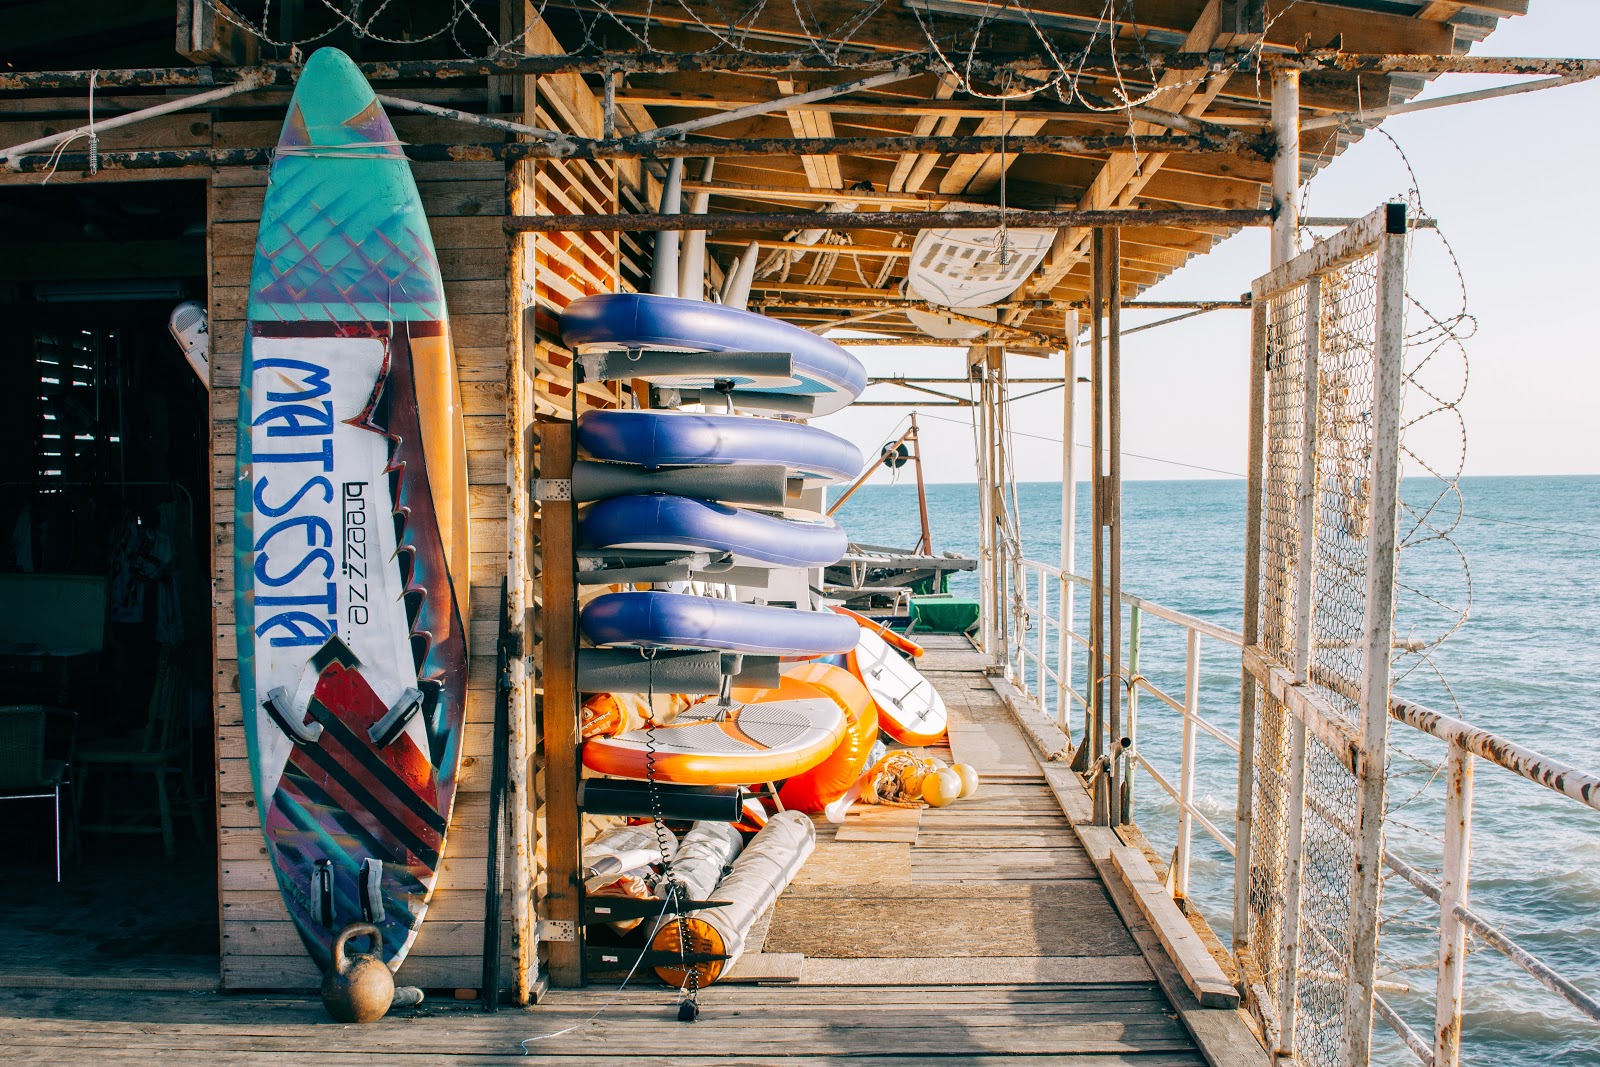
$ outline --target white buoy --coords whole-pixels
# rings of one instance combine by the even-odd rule
[[[680,233],[676,231],[661,231],[656,234],[651,277],[651,293],[658,296],[677,297],[678,293],[680,253]],[[659,208],[660,214],[677,214],[681,212],[683,160],[675,157],[670,162]]]

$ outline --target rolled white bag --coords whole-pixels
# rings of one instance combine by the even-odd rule
[[[815,828],[809,816],[798,811],[786,811],[773,816],[740,853],[730,872],[712,887],[709,899],[728,902],[728,906],[698,911],[680,921],[667,921],[651,941],[652,950],[727,955],[727,960],[654,968],[663,981],[681,987],[688,983],[691,970],[695,974],[697,987],[709,986],[734,965],[745,950],[748,935],[757,920],[785,890],[815,847]]]

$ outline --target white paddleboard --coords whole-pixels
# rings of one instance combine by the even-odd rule
[[[1047,254],[1055,238],[1055,230],[1043,228],[966,228],[922,230],[913,243],[906,282],[912,294],[929,302],[953,308],[969,309],[996,303],[1009,297],[1029,278]],[[958,209],[972,209],[972,205],[951,205]]]
[[[947,732],[948,716],[944,701],[932,684],[906,659],[875,633],[862,628],[856,648],[847,655],[847,666],[866,686],[878,708],[880,728],[895,740],[910,746],[921,746],[935,743]]]

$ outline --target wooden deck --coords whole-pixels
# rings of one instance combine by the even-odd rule
[[[531,1055],[547,1061],[683,1064],[831,1063],[844,1060],[1175,1067],[1265,1062],[1237,1013],[1202,1008],[1183,990],[1151,930],[1130,910],[1125,887],[1105,883],[1063,808],[1031,745],[963,639],[935,638],[922,666],[951,706],[951,753],[985,776],[980,794],[945,809],[925,809],[912,837],[904,817],[821,828],[816,853],[773,912],[762,955],[805,954],[798,982],[785,985],[718,984],[702,994],[702,1019],[692,1026],[675,1021],[674,992],[654,984],[551,991],[532,1009],[485,1014],[478,1005],[436,997],[423,1007],[362,1028],[331,1025],[313,999],[295,996],[0,990],[0,1041],[11,1063],[161,1063],[223,1065],[353,1061],[481,1064]]]

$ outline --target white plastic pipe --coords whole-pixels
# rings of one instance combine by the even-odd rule
[[[752,240],[729,274],[727,283],[724,289],[722,302],[726,305],[746,311],[760,250],[758,241]]]
[[[681,298],[699,301],[703,300],[705,292],[706,244],[707,233],[703,230],[692,230],[685,233],[682,246],[678,293]],[[705,214],[709,205],[710,191],[700,191],[692,195],[690,213]],[[706,159],[700,178],[701,183],[711,182],[715,161],[713,157]]]
[[[651,293],[658,296],[677,297],[679,293],[680,232],[676,231],[660,231],[656,236],[652,266]],[[670,163],[658,210],[662,214],[677,214],[681,212],[683,158],[673,158]]]

